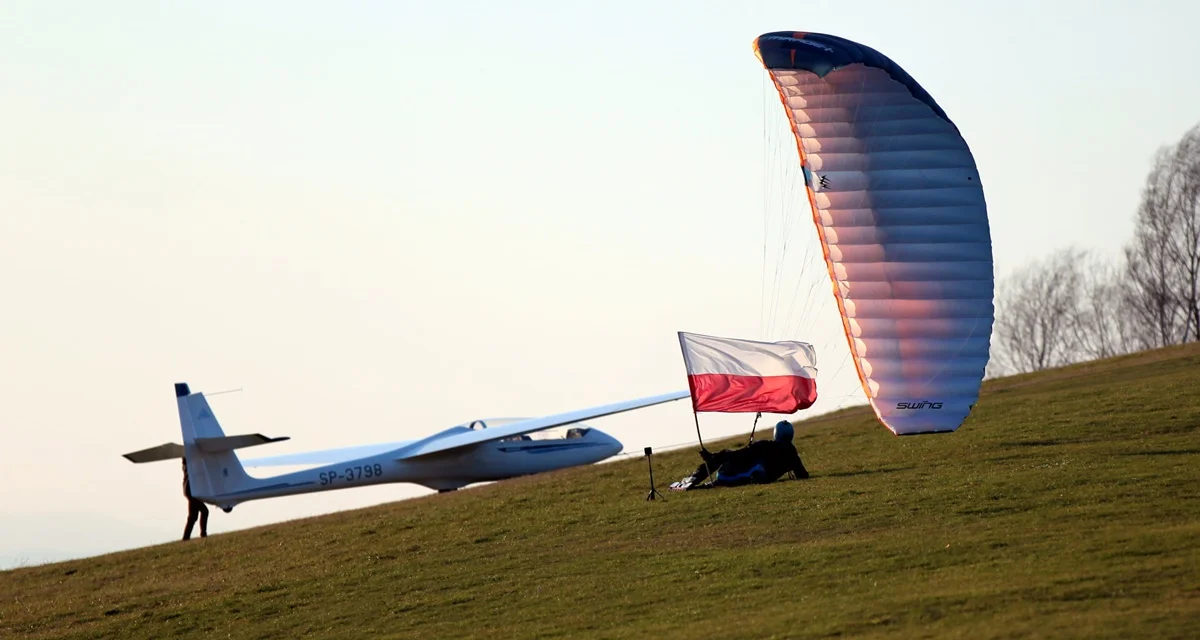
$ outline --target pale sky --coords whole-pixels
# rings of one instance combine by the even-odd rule
[[[1115,253],[1128,236],[1141,184],[1155,150],[1200,121],[1200,4],[1189,2],[841,2],[215,2],[171,3],[9,2],[0,21],[0,425],[0,568],[176,540],[187,517],[177,464],[132,465],[119,454],[180,438],[171,384],[184,380],[200,391],[244,390],[212,398],[226,432],[292,436],[253,455],[407,439],[479,417],[548,414],[687,387],[675,331],[806,340],[818,347],[822,401],[810,414],[861,401],[828,286],[794,288],[812,269],[785,282],[779,302],[764,301],[764,232],[769,263],[782,240],[763,210],[808,213],[771,188],[796,160],[750,42],[765,31],[798,30],[832,33],[872,46],[898,62],[926,88],[959,126],[976,156],[989,206],[998,273],[1069,243]],[[248,503],[211,519],[212,533],[426,493],[400,485]],[[629,450],[694,441],[692,418],[685,401],[591,423],[621,439]],[[753,416],[701,416],[708,436],[744,432]],[[787,257],[804,263],[812,224],[796,226]]]

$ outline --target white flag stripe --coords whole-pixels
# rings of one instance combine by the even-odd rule
[[[710,374],[760,377],[781,376],[799,376],[815,379],[817,375],[815,349],[808,343],[789,341],[771,343],[718,337],[679,332],[688,375],[706,375]]]

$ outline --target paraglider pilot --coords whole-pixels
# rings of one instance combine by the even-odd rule
[[[788,472],[793,473],[798,480],[808,478],[809,474],[792,442],[794,431],[792,425],[786,421],[781,421],[775,426],[773,439],[755,441],[747,446],[731,450],[725,449],[714,454],[702,449],[700,454],[704,461],[693,474],[671,485],[671,490],[682,491],[711,486],[738,486],[748,484],[764,484],[773,482]],[[711,474],[713,479],[709,485],[700,485]]]

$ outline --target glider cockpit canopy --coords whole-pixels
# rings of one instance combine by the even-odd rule
[[[582,438],[593,428],[576,422],[575,425],[563,425],[532,432],[500,438],[500,442],[540,440],[560,440]],[[505,426],[531,419],[526,417],[520,417],[499,418],[479,419],[463,425],[472,430],[481,430],[493,427]]]

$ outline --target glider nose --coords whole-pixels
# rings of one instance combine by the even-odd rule
[[[609,434],[601,432],[595,432],[598,437],[605,458],[619,454],[623,448],[623,444],[618,440]]]

